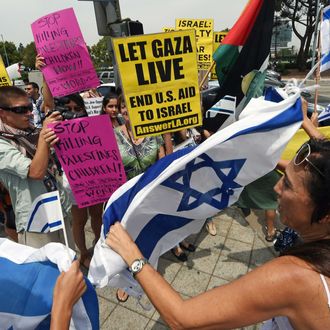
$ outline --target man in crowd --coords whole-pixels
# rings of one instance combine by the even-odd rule
[[[41,108],[43,102],[43,98],[42,94],[39,93],[39,87],[37,83],[34,82],[30,82],[26,84],[25,89],[26,92],[33,105],[33,112],[32,110],[33,116],[33,123],[35,127],[41,128],[42,126],[42,120],[44,117],[44,115]]]
[[[58,189],[60,192],[63,214],[65,219],[70,209],[70,205],[54,175],[53,170],[53,165],[50,156],[50,149],[58,140],[53,130],[46,128],[48,124],[62,119],[59,112],[53,112],[44,120],[41,131],[30,125],[33,107],[29,100],[28,95],[22,90],[13,86],[0,87],[0,180],[9,192],[16,218],[16,226],[18,234],[18,239],[20,243],[38,248],[51,241],[58,241],[64,243],[62,230],[56,232],[44,233],[34,233],[26,232],[26,228],[31,205],[36,197],[46,192]],[[67,233],[70,234],[70,225],[67,223]]]

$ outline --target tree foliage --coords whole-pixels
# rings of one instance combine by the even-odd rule
[[[19,62],[20,62],[21,58],[19,53],[14,43],[13,42],[3,41],[5,42],[0,42],[0,54],[2,57],[5,64],[5,66],[7,66],[7,62],[6,55],[7,54],[9,65]]]
[[[35,68],[35,64],[36,52],[35,44],[33,41],[25,46],[23,52],[22,61],[25,66],[29,68]]]
[[[307,60],[310,52],[310,48],[312,44],[313,36],[315,28],[317,11],[315,10],[316,6],[317,0],[276,0],[276,8],[281,18],[290,20],[292,25],[292,29],[294,34],[299,40],[300,44],[297,56],[296,62],[298,69],[302,70],[306,69]],[[320,4],[325,4],[329,1],[325,0],[320,0]]]
[[[6,49],[9,65],[19,62],[23,64],[26,67],[33,69],[35,68],[35,63],[36,53],[35,42],[30,42],[25,46],[21,43],[17,46],[13,42],[9,41],[0,42],[0,55],[2,56],[5,66],[7,66],[7,63],[4,49]],[[96,68],[108,67],[112,65],[112,60],[108,50],[108,46],[110,41],[110,37],[102,37],[96,44],[90,47],[88,45],[87,47],[90,54],[95,67]]]
[[[90,54],[94,64],[95,68],[97,68],[108,67],[112,65],[112,60],[109,54],[108,47],[108,45],[110,41],[110,37],[106,36],[100,39],[97,44],[94,45],[90,47]]]

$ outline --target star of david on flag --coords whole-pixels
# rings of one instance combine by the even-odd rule
[[[274,169],[286,145],[300,126],[302,119],[300,91],[296,88],[293,94],[287,95],[285,91],[278,92],[274,90],[269,91],[265,97],[251,100],[240,116],[240,120],[213,135],[199,146],[184,148],[159,160],[143,174],[130,180],[118,189],[109,199],[103,217],[103,229],[100,239],[95,247],[94,254],[90,267],[89,278],[94,285],[101,287],[107,285],[124,288],[130,295],[141,296],[142,290],[127,270],[127,266],[120,256],[105,245],[105,237],[111,225],[117,221],[121,222],[146,258],[156,269],[159,256],[166,252],[188,236],[199,231],[207,218],[213,216],[226,207],[231,205],[235,202],[246,185]]]
[[[184,170],[179,171],[163,182],[162,185],[182,192],[183,194],[182,199],[177,210],[178,211],[184,211],[193,209],[204,203],[208,204],[220,210],[228,206],[229,196],[234,194],[233,189],[241,188],[242,186],[233,181],[234,180],[242,167],[245,161],[244,159],[230,160],[226,161],[214,162],[207,154],[203,154],[199,157],[198,157],[187,164]],[[212,168],[222,183],[221,187],[217,187],[205,192],[198,191],[198,186],[195,190],[190,184],[193,173],[201,169],[205,169],[208,167]],[[224,169],[228,169],[229,173],[225,173]],[[218,195],[220,199],[214,198]],[[178,181],[182,178],[182,182]],[[192,203],[189,199],[193,199]]]

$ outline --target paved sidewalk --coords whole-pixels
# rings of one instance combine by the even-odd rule
[[[189,253],[188,261],[184,263],[178,262],[169,251],[160,258],[158,270],[173,287],[185,298],[194,296],[209,289],[229,282],[271,259],[277,256],[271,245],[264,240],[264,234],[262,229],[263,213],[259,212],[253,213],[245,219],[237,208],[231,207],[214,218],[217,228],[217,236],[210,236],[204,228],[199,234],[189,237],[188,241],[197,245],[197,250],[193,253]],[[152,306],[150,311],[145,311],[132,296],[124,303],[118,303],[115,296],[116,289],[112,288],[97,289],[99,299],[100,313],[100,324],[102,330],[150,329],[159,330],[168,329],[157,312]],[[92,240],[92,235],[88,227],[87,240],[90,245]],[[260,329],[260,324],[242,329]]]

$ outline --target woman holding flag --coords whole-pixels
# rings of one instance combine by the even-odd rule
[[[106,243],[124,259],[136,279],[140,284],[164,320],[174,329],[232,329],[268,320],[263,329],[330,329],[330,206],[329,202],[330,176],[330,139],[311,139],[300,148],[293,160],[286,167],[284,175],[274,188],[278,196],[280,217],[282,222],[299,233],[303,243],[287,250],[279,257],[261,266],[231,283],[215,288],[196,297],[185,300],[166,282],[160,274],[151,267],[129,235],[119,222],[110,227]]]

